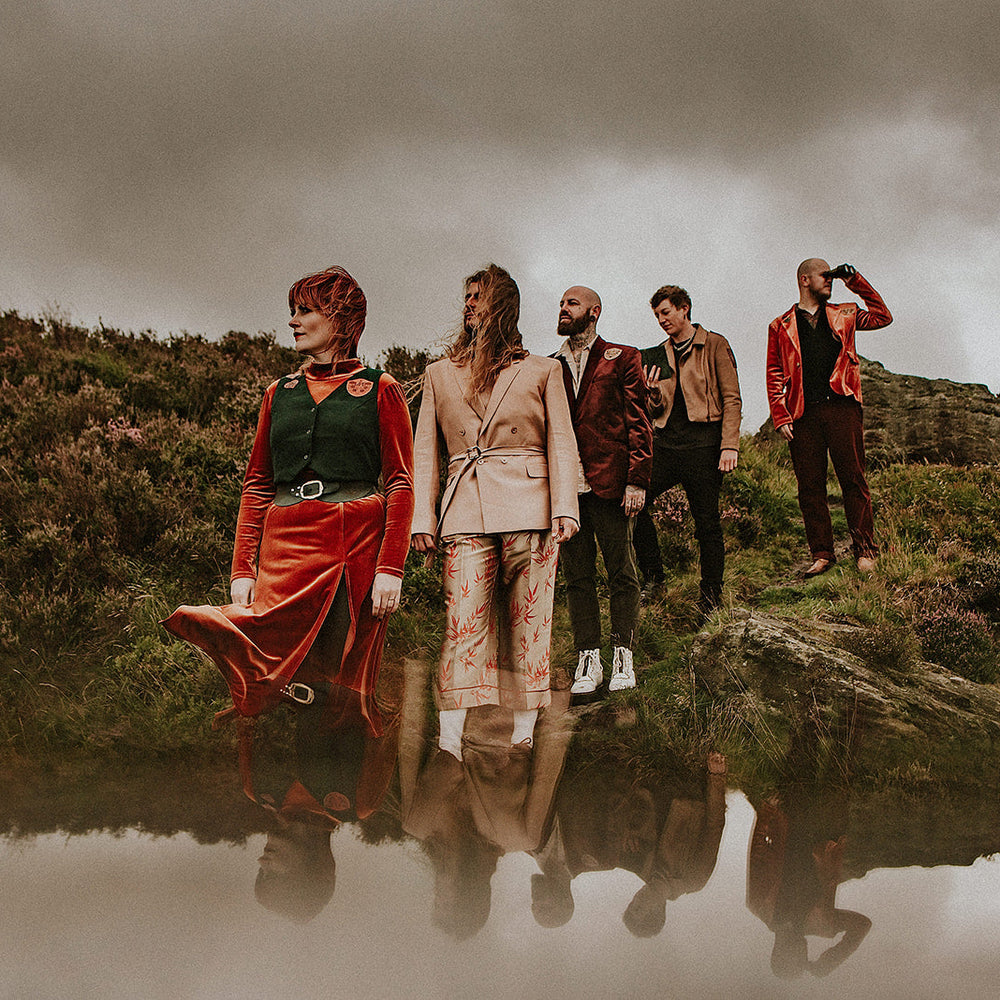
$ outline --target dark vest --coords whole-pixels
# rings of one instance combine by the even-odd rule
[[[279,380],[272,402],[270,440],[274,483],[292,483],[308,468],[326,482],[378,482],[381,466],[377,400],[379,370],[369,368],[359,371],[317,405],[310,394],[306,379],[299,375],[286,376]],[[355,395],[367,383],[371,384],[363,395]]]

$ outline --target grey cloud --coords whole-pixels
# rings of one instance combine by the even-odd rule
[[[652,334],[644,301],[667,272],[687,285],[722,328],[745,331],[747,356],[758,349],[759,328],[791,298],[788,268],[811,251],[853,258],[883,279],[899,323],[929,371],[966,371],[965,351],[1000,301],[966,276],[978,267],[995,274],[999,61],[993,51],[998,16],[992,3],[875,2],[828,5],[781,2],[584,3],[346,2],[138,2],[53,0],[12,10],[0,46],[2,172],[8,207],[0,222],[0,292],[19,307],[59,298],[86,321],[211,331],[280,326],[288,281],[337,259],[356,271],[372,302],[368,351],[402,340],[421,345],[448,328],[457,310],[457,281],[471,267],[493,257],[513,268],[525,292],[525,325],[542,350],[552,324],[545,303],[586,271],[612,305],[601,322],[638,341]],[[962,283],[954,319],[962,334],[938,345],[928,299],[913,278],[938,252],[941,272]],[[896,333],[882,341],[891,356]]]

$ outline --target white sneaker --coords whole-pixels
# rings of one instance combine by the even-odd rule
[[[571,688],[571,695],[592,694],[601,684],[603,680],[603,670],[601,662],[599,649],[580,650],[574,683]]]
[[[633,666],[632,651],[625,647],[614,647],[614,654],[613,673],[608,686],[610,692],[632,688],[636,687],[636,681]]]

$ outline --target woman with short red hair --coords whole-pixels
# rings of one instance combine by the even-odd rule
[[[298,372],[280,378],[266,389],[242,491],[231,574],[231,603],[220,607],[180,607],[164,624],[171,633],[194,643],[212,658],[228,682],[234,706],[222,715],[258,716],[284,700],[310,706],[313,717],[321,709],[323,729],[381,734],[382,727],[374,697],[388,615],[397,608],[413,510],[411,425],[402,387],[386,373],[363,366],[356,354],[366,315],[366,298],[355,280],[340,266],[295,281],[288,294],[295,349],[307,359]]]

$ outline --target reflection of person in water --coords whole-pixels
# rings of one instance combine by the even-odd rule
[[[270,833],[259,861],[260,866],[255,885],[255,897],[266,908],[301,923],[309,921],[323,909],[333,895],[336,878],[336,866],[330,847],[330,830],[302,821],[281,820],[278,828]]]
[[[314,918],[332,897],[335,884],[335,863],[331,850],[330,834],[343,822],[363,821],[374,814],[383,799],[394,769],[399,729],[395,712],[380,737],[372,737],[356,719],[354,700],[340,695],[341,706],[330,705],[329,698],[319,698],[310,706],[296,707],[295,773],[290,782],[286,775],[275,788],[288,787],[281,796],[263,792],[257,800],[272,812],[275,825],[268,836],[254,890],[258,901],[267,908],[301,923]],[[338,688],[330,689],[336,699]]]
[[[703,889],[714,869],[724,824],[726,763],[722,754],[708,754],[708,775],[704,781],[682,772],[657,774],[637,783],[626,768],[604,767],[584,770],[563,783],[557,796],[555,818],[545,846],[535,854],[542,872],[532,876],[532,912],[540,926],[553,927],[566,923],[575,911],[570,882],[581,873],[621,868],[637,874],[645,883],[636,893],[622,917],[630,932],[639,937],[656,936],[666,923],[666,902]]]
[[[840,797],[792,793],[785,797],[773,796],[760,805],[751,839],[747,881],[747,907],[775,933],[771,960],[772,971],[781,978],[793,978],[807,971],[816,976],[826,976],[856,950],[871,928],[871,920],[863,914],[835,907],[836,890],[841,881],[847,822],[846,802]],[[809,960],[807,936],[831,939],[842,936],[813,960]]]
[[[434,746],[425,760],[427,746],[425,698],[429,666],[415,661],[408,661],[400,751],[400,775],[404,830],[421,841],[434,869],[433,924],[459,940],[475,935],[487,922],[492,902],[491,881],[500,857],[505,853],[537,849],[549,817],[571,734],[568,691],[552,691],[552,701],[539,718],[532,743],[510,744],[515,721],[513,710],[489,705],[468,709],[460,757]]]

